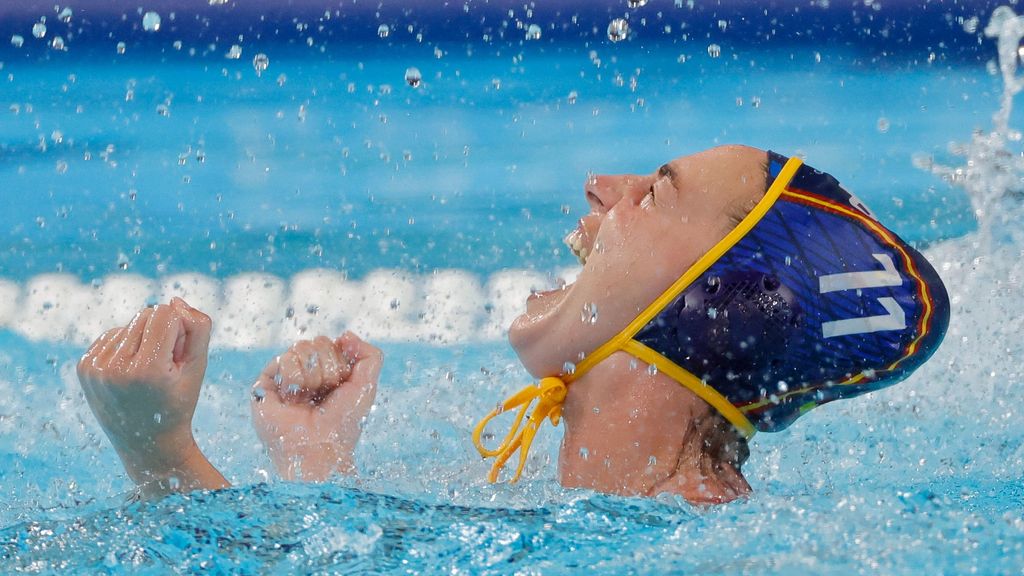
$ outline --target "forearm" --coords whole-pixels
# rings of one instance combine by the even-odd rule
[[[135,482],[139,496],[146,499],[154,499],[173,493],[185,493],[197,490],[213,490],[230,487],[230,483],[224,477],[209,461],[193,440],[178,458],[168,459],[152,466],[141,465],[134,456],[119,451],[119,455],[129,477]]]

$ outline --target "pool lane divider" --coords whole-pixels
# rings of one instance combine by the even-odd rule
[[[198,274],[183,274],[154,278],[133,274],[113,274],[88,283],[71,274],[42,274],[21,282],[0,278],[0,330],[9,330],[33,341],[58,341],[86,345],[109,327],[126,324],[140,308],[179,296],[214,318],[213,347],[235,349],[285,346],[298,339],[324,334],[335,335],[349,329],[370,340],[382,342],[414,342],[436,345],[504,340],[508,324],[523,311],[529,291],[553,287],[559,278],[572,282],[579,269],[568,268],[549,274],[528,270],[508,270],[495,273],[485,279],[463,270],[447,269],[424,275],[389,269],[379,269],[358,280],[348,280],[342,272],[323,269],[306,270],[288,279],[261,273],[247,273],[221,279]]]

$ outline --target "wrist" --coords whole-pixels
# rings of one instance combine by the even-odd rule
[[[173,440],[153,441],[144,446],[126,447],[118,447],[117,452],[129,477],[137,484],[141,485],[167,478],[188,475],[191,470],[201,467],[206,460],[191,434]]]
[[[311,442],[287,445],[279,444],[269,450],[271,458],[279,474],[283,479],[312,482],[324,481],[334,474],[347,475],[354,475],[357,471],[352,454],[337,443],[329,442]]]

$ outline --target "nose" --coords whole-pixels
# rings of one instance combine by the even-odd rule
[[[608,211],[619,202],[624,199],[634,202],[639,202],[650,187],[650,177],[628,174],[626,175],[596,175],[588,177],[585,187],[585,192],[587,201],[593,211],[603,213]]]

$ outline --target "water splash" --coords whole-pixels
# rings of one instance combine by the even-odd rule
[[[1018,76],[1018,50],[1024,35],[1024,19],[1007,6],[1001,6],[995,9],[983,33],[988,37],[996,39],[999,67],[1003,84],[1000,108],[993,116],[993,126],[990,132],[976,130],[968,143],[951,142],[949,153],[967,159],[963,166],[950,166],[936,162],[932,157],[921,156],[914,159],[915,166],[939,176],[948,183],[961,187],[967,192],[979,225],[979,242],[985,253],[991,253],[993,239],[1019,240],[1016,224],[1022,212],[1021,199],[1024,194],[1024,155],[1009,149],[1010,143],[1020,143],[1022,133],[1009,125],[1014,98],[1024,87],[1024,77]]]

